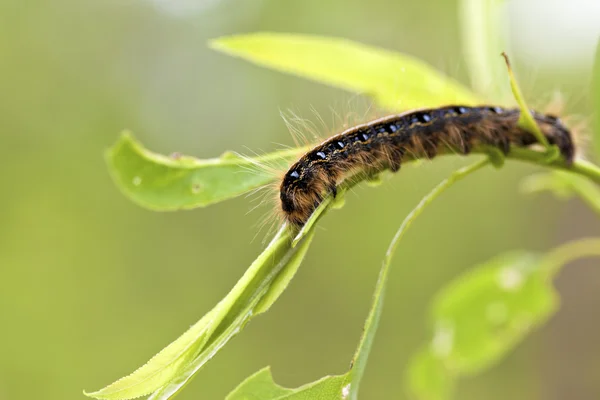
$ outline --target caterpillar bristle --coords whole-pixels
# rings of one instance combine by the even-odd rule
[[[280,210],[284,220],[294,228],[299,229],[327,194],[336,192],[337,185],[349,176],[359,173],[370,175],[386,170],[397,171],[405,159],[432,159],[442,152],[451,152],[466,155],[476,146],[494,146],[507,155],[513,146],[527,147],[538,143],[534,135],[518,126],[520,111],[514,107],[508,109],[495,106],[484,106],[474,107],[454,105],[437,108],[416,110],[397,115],[392,115],[354,126],[324,141],[307,152],[291,166],[280,182],[279,191]],[[576,149],[571,132],[563,125],[562,121],[553,115],[534,112],[533,116],[548,141],[558,146],[567,164],[572,163]]]

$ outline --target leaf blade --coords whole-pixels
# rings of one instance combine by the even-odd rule
[[[424,351],[431,353],[413,358],[407,372],[407,384],[421,400],[439,400],[449,398],[455,379],[482,371],[494,364],[515,347],[533,329],[547,321],[558,309],[558,298],[548,276],[548,269],[539,255],[523,251],[505,254],[492,259],[463,274],[441,289],[432,303],[430,313],[434,332]],[[437,360],[434,368],[423,368],[422,357]],[[423,383],[431,380],[442,384],[436,386],[434,391],[423,389]],[[439,372],[441,365],[446,373]]]
[[[190,329],[131,374],[95,392],[84,393],[90,397],[109,400],[122,400],[144,396],[152,393],[149,399],[165,399],[170,398],[183,388],[199,369],[208,361],[255,316],[267,310],[287,286],[299,267],[310,245],[314,232],[310,233],[298,246],[291,248],[291,232],[284,226],[263,252],[252,264],[226,297],[222,300]]]
[[[275,399],[293,393],[293,389],[288,389],[276,384],[271,373],[270,367],[266,367],[247,378],[227,396],[225,400],[244,400]]]
[[[539,255],[525,252],[516,252],[495,258],[446,286],[438,295],[432,306],[432,315],[435,325],[434,340],[443,338],[448,329],[452,329],[452,347],[444,357],[454,370],[467,374],[479,371],[493,364],[523,339],[532,328],[546,321],[556,310],[558,304],[556,295],[540,266],[541,262]],[[434,351],[445,353],[444,343],[440,343]],[[448,323],[455,327],[449,328]]]
[[[148,400],[166,400],[176,395],[211,358],[253,318],[268,310],[289,283],[297,271],[308,249],[314,235],[314,230],[296,247],[291,247],[291,233],[284,225],[268,247],[255,261],[240,280],[223,301],[231,303],[228,314],[221,317],[220,326],[216,327],[202,352],[180,372],[180,376],[175,380],[167,384],[152,394]],[[259,288],[249,293],[242,292],[247,288]]]
[[[407,55],[361,44],[344,39],[306,35],[283,34],[263,32],[257,33],[217,38],[209,42],[209,46],[218,51],[241,58],[262,66],[299,76],[352,92],[371,96],[382,106],[391,111],[395,111],[453,103],[474,104],[480,101],[479,97],[458,82],[442,74],[422,61]]]
[[[201,346],[206,332],[212,319],[214,310],[210,311],[187,331],[154,356],[145,364],[130,374],[95,392],[84,392],[85,396],[101,399],[129,399],[148,395],[161,387],[171,379],[177,375],[183,364],[190,361],[193,348]]]
[[[272,182],[277,176],[260,165],[267,164],[273,168],[284,168],[302,153],[302,148],[288,150],[270,153],[262,157],[244,158],[228,152],[219,158],[201,160],[186,156],[168,157],[147,150],[128,132],[124,132],[113,146],[107,151],[105,156],[112,178],[123,193],[135,203],[145,208],[157,211],[169,211],[202,207],[232,198]]]
[[[347,390],[345,386],[347,378],[347,374],[341,375],[327,376],[315,381],[301,386],[295,389],[284,388],[274,382],[269,367],[266,367],[246,379],[227,396],[225,400],[336,400],[338,399],[343,400]]]

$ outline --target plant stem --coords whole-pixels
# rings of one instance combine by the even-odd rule
[[[426,206],[430,204],[434,199],[446,189],[465,177],[487,165],[490,161],[486,158],[468,166],[459,169],[455,171],[447,178],[439,184],[419,202],[419,203],[408,215],[403,222],[393,238],[387,250],[383,265],[387,269],[392,259],[398,244],[400,240],[404,235],[407,229],[414,220],[422,213]]]
[[[407,216],[402,223],[392,240],[387,250],[379,275],[374,294],[374,300],[365,323],[364,331],[354,356],[353,361],[353,367],[351,375],[350,394],[350,400],[357,400],[358,387],[363,374],[377,328],[382,310],[386,283],[392,259],[398,244],[408,228],[412,223],[435,198],[445,190],[463,178],[485,166],[490,163],[490,159],[486,158],[471,165],[459,169],[439,184],[419,202],[419,203]]]
[[[539,165],[545,167],[549,167],[555,169],[564,170],[587,177],[596,183],[600,185],[600,167],[597,166],[583,159],[576,159],[572,165],[568,165],[561,159],[559,159],[548,161],[546,153],[535,151],[530,149],[514,148],[510,152],[506,157],[508,159],[513,159]]]
[[[544,259],[542,268],[547,271],[549,278],[554,278],[561,268],[563,266],[576,259],[587,257],[600,256],[600,238],[584,238],[564,244],[556,248],[547,254]]]

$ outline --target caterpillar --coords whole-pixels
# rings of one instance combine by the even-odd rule
[[[511,146],[524,147],[539,143],[534,135],[518,126],[520,112],[518,108],[507,109],[495,106],[482,106],[474,107],[454,105],[437,108],[416,110],[396,115],[392,115],[350,128],[341,133],[331,137],[302,155],[286,172],[279,187],[279,200],[284,219],[293,228],[300,229],[328,193],[336,197],[338,185],[348,176],[371,175],[385,170],[398,171],[406,158],[432,158],[441,152],[454,152],[467,156],[476,146],[493,146],[508,155]],[[532,115],[549,143],[557,146],[567,165],[573,162],[575,150],[571,133],[557,117],[532,111]]]

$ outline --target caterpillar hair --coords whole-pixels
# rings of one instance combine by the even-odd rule
[[[310,150],[291,166],[282,179],[279,189],[280,206],[285,220],[294,228],[300,229],[329,192],[335,197],[338,185],[349,176],[372,175],[385,170],[398,171],[406,158],[432,158],[442,152],[454,152],[465,155],[469,154],[473,148],[481,146],[493,146],[508,155],[511,146],[526,147],[538,143],[535,135],[518,126],[520,110],[516,108],[507,109],[495,106],[483,106],[473,107],[455,105],[432,109],[423,109],[385,117],[353,127],[328,139]],[[563,158],[569,166],[573,161],[575,150],[571,133],[560,119],[552,115],[532,111],[532,115],[549,143],[558,147]]]

